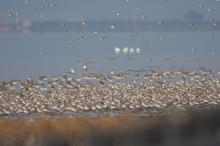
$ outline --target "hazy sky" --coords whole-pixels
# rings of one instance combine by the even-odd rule
[[[146,16],[146,19],[155,19],[176,18],[180,18],[185,16],[183,15],[189,11],[193,10],[197,11],[201,13],[207,18],[220,18],[220,2],[217,0],[127,0],[129,1],[123,0],[45,0],[26,0],[0,0],[0,21],[9,21],[14,20],[8,16],[12,13],[20,12],[21,18],[35,20],[52,20],[56,19],[67,20],[81,20],[106,18],[104,19],[131,19],[134,17],[139,17]],[[117,17],[117,11],[120,14]],[[41,18],[40,16],[46,16]]]

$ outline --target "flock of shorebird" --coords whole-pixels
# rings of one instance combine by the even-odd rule
[[[13,115],[39,113],[45,114],[48,113],[70,113],[93,112],[103,113],[104,112],[133,112],[137,111],[146,112],[150,109],[154,108],[166,110],[171,108],[183,112],[188,108],[195,105],[199,105],[204,103],[212,105],[218,105],[220,101],[220,80],[217,73],[215,75],[210,71],[203,70],[193,71],[161,71],[153,70],[145,72],[144,80],[137,80],[139,78],[139,72],[132,73],[132,70],[118,73],[112,72],[108,75],[104,75],[90,72],[89,73],[85,66],[85,71],[80,78],[73,75],[63,75],[49,78],[48,76],[44,75],[40,76],[36,81],[29,76],[26,81],[17,80],[13,80],[5,82],[0,82],[0,115]],[[128,79],[131,74],[133,74],[131,79],[122,82],[123,79]],[[74,69],[70,72],[74,73]]]

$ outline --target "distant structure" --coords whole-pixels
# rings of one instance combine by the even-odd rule
[[[204,17],[200,12],[192,10],[193,11],[190,11],[184,15],[185,20],[192,21],[202,21]]]
[[[136,32],[131,35],[136,36],[138,32],[147,32],[152,31],[163,32],[186,31],[213,31],[214,28],[216,31],[220,31],[220,20],[216,18],[214,23],[210,26],[210,19],[208,20],[204,18],[204,15],[197,11],[191,10],[186,13],[182,19],[174,18],[170,19],[158,20],[137,20],[133,21],[129,20],[115,20],[103,21],[91,20],[86,22],[78,21],[79,20],[73,21],[58,20],[50,21],[36,21],[32,22],[29,20],[21,21],[17,17],[15,23],[6,23],[0,22],[0,32],[11,32],[24,33],[35,32],[40,33],[55,32],[53,33],[61,32],[72,33],[91,32],[95,34],[99,32],[109,32],[114,33],[114,32],[118,33],[129,32]],[[125,54],[130,52],[131,54],[140,52],[140,49],[130,48],[116,48],[115,51],[117,55],[121,52],[125,53]],[[100,37],[99,40],[105,39],[105,37]],[[163,40],[163,37],[160,37],[160,40]]]

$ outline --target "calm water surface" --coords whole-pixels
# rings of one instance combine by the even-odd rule
[[[1,0],[0,5],[0,81],[14,79],[24,79],[28,76],[36,78],[45,73],[50,76],[67,74],[72,67],[78,74],[82,74],[82,66],[87,63],[89,71],[108,74],[112,71],[125,71],[129,69],[146,69],[157,68],[165,70],[176,69],[196,69],[203,67],[211,69],[215,72],[220,72],[220,27],[219,29],[220,21],[220,0],[153,0],[94,0],[93,2],[86,0],[68,0],[64,1],[54,0],[42,0],[38,1],[26,0],[17,0],[15,1]],[[77,28],[90,27],[90,26],[99,29],[96,31],[74,31],[58,31],[55,29],[69,28],[68,24],[62,22],[77,22]],[[156,31],[148,31],[144,32],[136,23],[141,21],[151,21],[158,22],[158,26]],[[35,31],[19,33],[19,24],[25,31],[32,23]],[[126,32],[111,32],[111,30],[117,30],[119,25],[122,30],[127,26],[130,30]],[[98,31],[101,26],[107,27],[101,22],[106,22],[109,30],[105,31]],[[185,31],[185,23],[189,23],[187,27],[192,27],[192,31]],[[174,28],[179,30],[171,32],[165,31]],[[208,23],[212,29],[203,28]],[[54,26],[46,25],[37,22],[45,22]],[[117,25],[113,25],[112,22],[122,22]],[[4,33],[11,26],[15,28]],[[194,26],[201,29],[195,31]],[[132,22],[128,25],[124,26],[127,22]],[[41,24],[41,27],[34,25],[35,24]],[[184,25],[177,22],[184,22]],[[55,22],[60,22],[57,26]],[[97,22],[92,24],[89,22]]]
[[[10,33],[12,34],[0,34],[0,43],[4,48],[0,55],[0,63],[1,73],[0,80],[20,79],[24,79],[28,76],[31,76],[35,78],[43,74],[52,75],[67,74],[70,70],[71,66],[76,72],[81,73],[83,64],[87,64],[89,70],[94,72],[109,73],[113,70],[116,71],[125,71],[129,69],[149,69],[152,67],[162,69],[198,69],[199,67],[203,67],[211,69],[214,71],[220,71],[220,47],[220,34],[215,32],[211,37],[209,32],[174,32],[170,33],[148,32],[139,32],[137,33],[72,33],[46,33],[42,34],[38,33],[20,34]],[[121,49],[120,53],[115,53],[115,46]],[[122,50],[128,46],[128,52]],[[141,52],[136,52],[137,48],[139,48]]]

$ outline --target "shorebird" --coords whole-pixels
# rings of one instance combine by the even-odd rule
[[[51,81],[47,81],[48,85],[48,87],[49,87],[55,90],[56,88],[56,83],[50,80]]]
[[[30,85],[24,83],[20,86],[22,90],[26,92],[31,90],[31,89]]]
[[[27,77],[27,84],[32,85],[33,85],[33,81],[32,77]]]
[[[82,78],[85,80],[97,80],[98,79],[98,75],[94,73],[88,73],[84,74]]]
[[[123,79],[127,77],[128,77],[128,72],[126,71],[127,72],[123,72],[117,73],[111,72],[111,75],[108,76],[109,79],[114,79],[118,80]]]
[[[84,74],[83,77],[84,80],[93,80],[102,81],[106,81],[106,78],[101,74],[87,72],[87,73]]]
[[[7,90],[6,83],[7,82],[0,82],[0,91],[4,91]]]
[[[71,67],[69,72],[66,73],[74,74],[77,72]]]
[[[59,76],[59,81],[62,82],[66,82],[68,80],[68,76],[66,75],[63,75]]]
[[[82,68],[84,71],[88,71],[87,63],[85,63]]]
[[[70,71],[73,75],[75,72],[76,71],[72,68],[71,67]]]
[[[21,85],[21,80],[11,80],[10,83],[14,86]]]
[[[29,82],[34,82],[33,87],[25,81],[25,82],[13,80],[6,82],[0,82],[0,103],[0,115],[9,114],[29,114],[32,112],[46,113],[44,112],[63,112],[67,111],[76,112],[87,112],[93,110],[97,112],[101,112],[117,110],[135,111],[140,110],[146,111],[150,108],[158,107],[159,108],[167,107],[171,103],[179,110],[185,110],[185,106],[187,103],[191,106],[200,104],[201,103],[218,104],[217,98],[220,97],[219,91],[220,83],[219,78],[210,75],[212,74],[209,70],[199,71],[195,70],[187,71],[162,71],[155,70],[147,72],[146,77],[150,79],[145,82],[141,82],[115,83],[105,82],[105,78],[102,74],[85,72],[84,75],[88,80],[92,79],[97,81],[104,82],[106,86],[102,86],[103,83],[93,86],[95,84],[83,84],[77,83],[76,78],[69,76],[60,76],[47,79],[44,78],[36,80],[28,79]],[[108,79],[112,78],[112,80],[124,78],[128,76],[134,75],[134,79],[141,71],[135,70],[127,70],[129,71],[118,73],[111,72]],[[19,92],[12,92],[9,90],[19,86]],[[178,80],[174,79],[166,82],[166,78],[173,77],[178,77]],[[39,80],[43,80],[43,85],[37,84]],[[179,79],[181,76],[186,77],[186,81]],[[197,79],[196,76],[201,76],[201,79]],[[192,81],[188,80],[188,78],[195,79]],[[191,94],[185,95],[186,91]],[[164,77],[165,81],[161,81]],[[150,82],[155,81],[157,82]]]
[[[75,78],[75,81],[79,82],[83,79],[80,78]]]
[[[39,80],[42,81],[46,81],[47,80],[47,76],[45,75],[43,75],[39,77]]]

